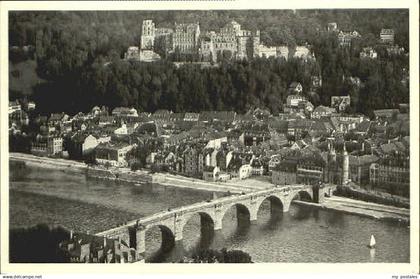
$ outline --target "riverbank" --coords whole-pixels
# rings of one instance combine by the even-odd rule
[[[344,213],[381,220],[390,220],[403,223],[408,225],[410,222],[410,213],[409,209],[402,208],[391,206],[378,204],[345,198],[341,197],[334,196],[329,198],[326,198],[324,203],[320,204],[302,201],[293,201],[297,204],[301,204],[305,205]]]
[[[146,183],[155,183],[161,185],[182,188],[187,188],[195,190],[236,194],[246,193],[269,188],[274,186],[271,182],[252,178],[246,180],[226,182],[212,182],[176,175],[165,173],[152,173],[146,170],[142,170],[132,171],[128,168],[106,168],[99,166],[90,166],[82,162],[56,158],[38,157],[30,154],[18,153],[9,153],[9,161],[25,162],[25,164],[38,167],[64,171],[65,172],[73,172],[86,174],[90,178],[138,184],[139,187]]]

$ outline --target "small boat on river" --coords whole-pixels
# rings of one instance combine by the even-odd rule
[[[369,248],[374,249],[376,245],[376,241],[374,235],[371,235],[371,237],[369,245],[367,245]]]

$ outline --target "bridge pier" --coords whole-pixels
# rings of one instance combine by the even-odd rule
[[[172,233],[171,231],[165,229],[161,229],[162,241],[161,247],[163,252],[165,252],[165,253],[170,251],[174,248],[175,244],[175,238]],[[177,240],[180,241],[182,240],[182,236],[181,235],[181,239]]]
[[[175,252],[175,255],[174,255],[176,259],[183,259],[183,258],[185,254],[184,245],[183,246],[183,241],[182,239],[180,240],[175,241],[175,243],[173,248]]]
[[[136,247],[137,259],[135,260],[143,260],[145,259],[146,243],[145,245],[146,240],[145,238],[146,230],[139,229],[141,230],[137,230],[135,235],[136,237]]]
[[[254,209],[250,211],[249,220],[251,224],[256,223],[257,219],[258,209]]]
[[[283,212],[288,212],[290,208],[291,202],[292,201],[289,201],[283,204]]]
[[[221,230],[222,228],[222,218],[216,218],[214,221],[214,230],[217,231]]]

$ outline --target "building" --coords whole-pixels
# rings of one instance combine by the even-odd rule
[[[63,138],[59,136],[53,135],[44,136],[38,135],[31,145],[31,153],[38,156],[59,156],[62,154],[63,150]]]
[[[164,54],[172,51],[173,43],[172,44],[173,33],[173,29],[169,28],[156,28],[155,30],[155,34],[154,49],[156,52]]]
[[[409,157],[405,155],[401,154],[395,154],[394,156],[390,156],[382,158],[376,163],[372,163],[370,167],[370,175],[369,177],[371,185],[375,188],[385,190],[390,193],[405,196],[409,196],[410,190],[410,178]]]
[[[338,32],[339,30],[338,31],[338,26],[336,22],[331,22],[327,24],[327,31],[330,32]]]
[[[352,43],[352,40],[362,37],[361,36],[357,31],[350,31],[348,32],[344,31],[340,31],[337,36],[339,45],[342,47],[350,47]]]
[[[112,116],[121,117],[138,117],[138,115],[137,110],[133,108],[122,107],[118,107],[112,110]]]
[[[258,51],[256,55],[260,57],[263,57],[267,58],[271,57],[278,58],[283,58],[286,60],[288,60],[289,52],[289,50],[287,46],[273,46],[269,47],[262,44],[261,43],[258,47]]]
[[[149,50],[153,50],[155,37],[155,25],[153,21],[149,19],[143,21],[142,27],[141,42],[140,46],[142,50],[146,49]]]
[[[22,109],[20,103],[17,101],[11,101],[13,102],[9,102],[9,106],[8,110],[9,114],[11,114],[15,112],[20,111]]]
[[[199,44],[200,28],[199,23],[194,23],[184,24],[186,23],[179,24],[175,23],[175,29],[173,34],[172,43],[172,50],[177,51],[183,54],[196,54],[199,48]]]
[[[300,82],[292,82],[289,86],[288,90],[289,94],[294,94],[298,95],[302,93],[303,91],[303,87]],[[290,105],[289,102],[288,105]]]
[[[133,145],[126,143],[116,143],[108,142],[106,143],[102,143],[97,146],[95,152],[95,158],[98,164],[106,165],[118,167],[127,167],[128,165],[126,158],[127,153],[137,145]]]
[[[394,35],[395,37],[394,30],[392,29],[381,29],[380,34],[380,42],[386,44],[394,44]]]
[[[92,154],[95,149],[98,145],[99,143],[97,139],[97,138],[90,134],[75,133],[71,138],[67,146],[67,150],[69,154],[69,157],[73,159],[82,159],[91,154]]]
[[[399,45],[388,45],[386,48],[386,50],[389,56],[397,55],[401,55],[405,53],[405,49],[402,47],[397,46]]]
[[[360,53],[360,58],[363,59],[367,58],[370,59],[376,59],[377,57],[377,52],[371,47],[365,47],[367,48],[363,48],[363,49]]]
[[[272,183],[276,185],[289,185],[296,184],[297,178],[296,180],[297,162],[296,160],[284,160],[272,169],[272,173],[271,180],[272,178]]]
[[[331,99],[331,107],[335,108],[338,112],[344,112],[350,105],[350,103],[351,99],[349,95],[345,96],[332,96]]]
[[[127,51],[124,55],[124,59],[127,60],[140,60],[140,52],[139,47],[135,46],[132,46],[128,47]]]
[[[214,182],[219,180],[219,176],[220,170],[217,166],[205,166],[203,170],[203,180],[207,181]]]
[[[217,57],[243,59],[261,56],[260,51],[260,33],[258,29],[256,32],[241,29],[241,25],[235,21],[230,21],[218,31],[220,32],[211,31],[206,33],[201,39],[201,43],[200,54],[208,61],[211,56],[214,62]]]
[[[85,233],[73,233],[71,230],[70,235],[70,239],[62,241],[59,245],[59,248],[69,256],[71,263],[131,263],[139,260],[136,256],[136,252],[134,248],[130,248],[128,243],[120,239],[109,239]]]
[[[267,58],[272,57],[276,58],[277,56],[277,47],[268,47],[261,44],[258,48],[259,52],[258,51],[258,56]]]
[[[293,56],[295,58],[302,59],[305,61],[306,61],[310,59],[314,59],[314,55],[313,54],[308,47],[309,46],[296,46]]]
[[[312,118],[319,119],[325,117],[329,117],[334,113],[337,111],[333,108],[325,106],[320,105],[313,110],[312,114]]]

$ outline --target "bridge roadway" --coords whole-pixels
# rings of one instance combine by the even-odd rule
[[[331,196],[334,185],[328,185],[315,186],[309,185],[291,185],[289,186],[279,186],[272,188],[240,195],[235,195],[197,203],[173,209],[169,209],[140,219],[131,221],[121,226],[95,234],[98,236],[123,240],[131,247],[136,250],[136,260],[140,261],[144,259],[146,249],[145,236],[148,229],[156,226],[160,228],[162,235],[162,245],[161,250],[166,251],[172,249],[175,243],[183,239],[183,228],[190,218],[195,214],[199,214],[201,221],[201,232],[205,229],[217,231],[222,229],[222,221],[225,214],[231,207],[236,206],[238,222],[251,222],[257,220],[258,211],[264,200],[269,199],[271,206],[271,214],[282,212],[287,212],[293,199],[298,198],[311,201],[318,203],[322,203],[325,196]]]

